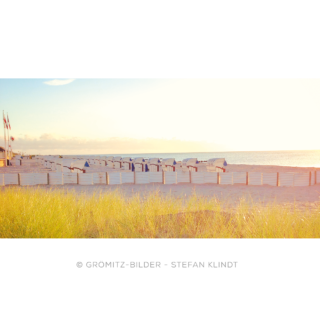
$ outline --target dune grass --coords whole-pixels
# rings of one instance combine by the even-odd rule
[[[294,207],[278,206],[274,205],[264,206],[246,201],[239,201],[238,206],[231,206],[214,198],[202,198],[194,194],[191,198],[179,199],[169,196],[161,196],[156,192],[144,197],[138,194],[130,198],[126,198],[118,191],[101,194],[96,194],[91,197],[81,197],[73,192],[66,193],[62,190],[54,190],[5,188],[0,194],[0,238],[7,238],[320,238],[320,208],[316,208],[303,212]]]

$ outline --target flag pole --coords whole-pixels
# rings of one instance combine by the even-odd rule
[[[5,146],[4,144],[5,154],[5,166],[7,166],[7,155],[6,140],[6,135],[5,128],[6,126],[4,120],[5,119],[4,116],[4,110],[3,112],[3,117],[4,133],[4,140]]]
[[[9,132],[10,127],[7,128],[8,138],[7,136],[8,142],[8,157],[11,162],[11,158],[10,145],[10,130]],[[8,115],[8,111],[7,114],[7,120],[8,124],[7,124],[9,127]]]
[[[10,159],[10,154],[9,139],[9,132],[8,123],[6,124],[7,130],[7,138],[6,136],[7,140],[7,155],[9,161]],[[8,112],[7,114],[7,120],[8,118]]]

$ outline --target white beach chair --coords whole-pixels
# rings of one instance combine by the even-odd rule
[[[227,164],[225,160],[225,158],[212,158],[207,161],[207,171],[210,172],[215,172],[220,171],[224,172],[227,170],[224,168]]]
[[[174,158],[164,158],[166,159],[162,159],[161,164],[162,171],[173,172],[175,171],[175,167],[177,163],[176,162]]]
[[[199,160],[198,162],[197,158],[187,158],[182,161],[182,170],[184,171],[188,171],[197,172],[198,170],[197,165],[199,164]]]

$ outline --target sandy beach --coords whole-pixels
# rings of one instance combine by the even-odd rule
[[[294,167],[286,166],[264,165],[253,165],[233,164],[229,164],[225,167],[227,172],[260,172],[264,173],[273,172],[309,172],[311,171],[320,170],[320,168],[312,167]]]
[[[232,206],[236,206],[243,199],[262,205],[278,205],[297,206],[301,209],[316,206],[320,204],[320,184],[306,187],[277,187],[264,185],[262,186],[247,186],[242,184],[228,185],[179,183],[175,185],[166,185],[159,183],[145,184],[100,185],[86,186],[74,184],[69,184],[58,186],[41,185],[34,187],[29,187],[11,186],[14,188],[34,188],[39,187],[47,190],[60,189],[67,191],[65,192],[74,191],[80,195],[92,195],[96,193],[105,193],[116,190],[121,191],[125,196],[130,197],[138,192],[143,196],[156,191],[163,195],[170,194],[178,198],[188,198],[192,196],[195,191],[198,197],[215,197]],[[230,164],[226,168],[228,172],[305,172],[314,171],[320,168],[308,167],[292,167],[261,165],[234,165]],[[4,167],[0,168],[0,173],[52,172],[51,169],[44,168],[34,161],[30,160],[25,160],[23,166],[18,166]],[[89,172],[98,172],[115,171],[117,170],[104,167],[91,167]],[[9,187],[0,187],[3,189]]]

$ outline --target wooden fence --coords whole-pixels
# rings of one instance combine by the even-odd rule
[[[309,186],[320,184],[320,171],[297,173],[290,172],[286,173],[281,172],[277,173],[241,172],[187,172],[182,171],[172,172],[109,172],[87,173],[54,172],[46,173],[30,173],[8,174],[0,174],[0,186],[15,185],[27,186],[38,185],[61,185],[68,184],[91,185],[99,184],[116,185],[129,183],[136,184],[147,184],[151,183],[170,184],[188,183],[197,184],[239,185],[250,185],[257,186],[265,185],[282,187]]]

